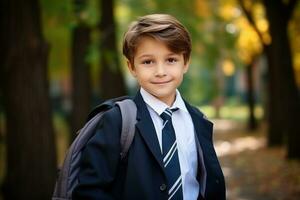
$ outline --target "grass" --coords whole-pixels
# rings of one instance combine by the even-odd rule
[[[220,108],[220,115],[219,117],[223,119],[229,119],[239,121],[246,121],[248,117],[248,107],[245,105],[228,105]],[[208,105],[206,106],[200,106],[199,109],[209,118],[216,118],[216,109],[212,106]],[[263,110],[262,106],[259,105],[255,107],[255,111],[254,111],[256,119],[261,119],[263,116]]]

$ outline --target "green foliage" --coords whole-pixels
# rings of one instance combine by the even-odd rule
[[[98,0],[67,0],[63,1],[57,0],[42,0],[41,5],[43,16],[43,26],[44,34],[46,39],[50,45],[49,60],[49,64],[50,78],[53,80],[59,80],[69,78],[70,74],[70,58],[72,30],[80,23],[84,23],[88,26],[92,27],[96,26],[99,20],[98,4]],[[92,33],[92,43],[88,54],[85,61],[92,63],[93,68],[92,71],[95,71],[95,67],[97,63],[99,57],[98,46],[97,48],[98,34],[96,33]]]
[[[43,17],[43,25],[44,35],[50,46],[49,59],[48,63],[50,74],[51,79],[60,79],[63,75],[63,77],[68,76],[68,67],[70,63],[69,58],[70,35],[70,31],[72,27],[72,11],[71,0],[64,1],[56,0],[41,0],[41,6]]]
[[[83,23],[88,25],[89,26],[95,26],[98,24],[99,20],[99,13],[98,11],[100,8],[98,4],[100,3],[96,0],[73,0],[73,14],[75,19],[77,23]]]

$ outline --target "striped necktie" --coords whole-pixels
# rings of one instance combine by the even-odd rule
[[[166,176],[167,177],[168,191],[169,196],[168,200],[179,200],[183,199],[182,184],[180,166],[178,155],[176,138],[174,129],[172,124],[172,120],[171,118],[174,111],[178,110],[178,108],[172,110],[168,108],[160,115],[163,120],[162,137],[163,160]]]

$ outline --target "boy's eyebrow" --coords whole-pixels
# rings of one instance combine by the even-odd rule
[[[155,56],[151,54],[144,54],[142,55],[137,57],[137,59],[141,59],[145,57],[146,58]],[[179,56],[179,54],[177,53],[170,53],[165,56]]]
[[[145,57],[148,58],[149,57],[153,57],[153,55],[149,54],[144,54],[142,55],[137,57],[137,59],[141,59]]]

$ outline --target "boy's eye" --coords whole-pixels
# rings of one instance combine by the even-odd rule
[[[148,65],[153,63],[153,61],[151,60],[146,60],[142,61],[142,64],[144,64]]]
[[[178,62],[177,61],[177,59],[175,58],[169,58],[168,57],[167,62],[172,63]]]

